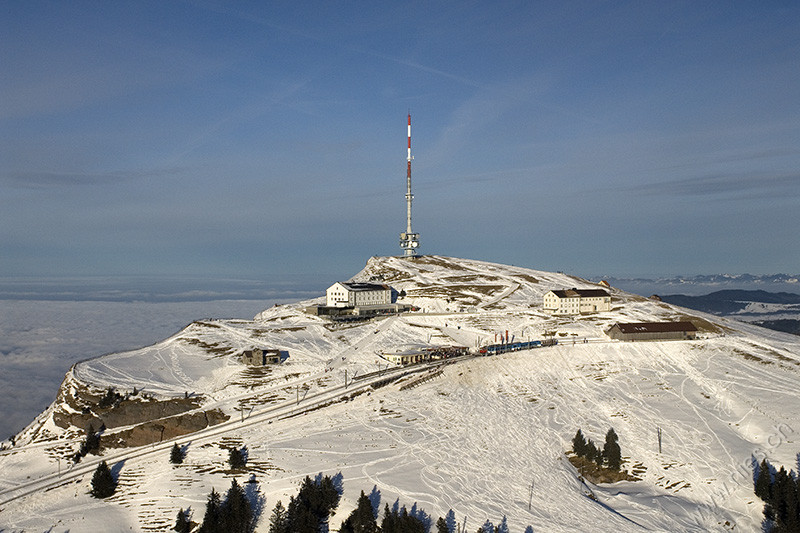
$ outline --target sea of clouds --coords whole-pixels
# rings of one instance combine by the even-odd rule
[[[251,318],[279,300],[228,300],[169,302],[141,302],[26,300],[0,300],[0,415],[0,440],[4,440],[22,430],[55,399],[58,388],[67,370],[76,362],[110,353],[133,349],[152,344],[175,333],[195,320],[205,318]]]

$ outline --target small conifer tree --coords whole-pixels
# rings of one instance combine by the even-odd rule
[[[171,450],[170,457],[170,463],[175,464],[182,464],[185,456],[183,451],[176,442]]]
[[[87,430],[86,437],[81,446],[80,453],[82,457],[89,453],[98,454],[100,450],[100,436],[95,430],[93,424],[90,424]]]
[[[585,449],[584,457],[590,462],[594,462],[597,456],[600,452],[597,448],[592,440],[588,439]]]
[[[209,495],[204,516],[203,521],[197,533],[220,533],[224,532],[224,526],[221,505],[221,499],[219,494],[212,487],[212,491]]]
[[[248,533],[252,529],[253,515],[251,507],[242,488],[234,478],[223,502],[221,508],[222,521],[225,533]]]
[[[232,469],[236,469],[236,470],[244,468],[246,464],[246,458],[245,453],[241,450],[233,446],[229,453],[229,463]]]
[[[595,454],[594,459],[595,464],[599,467],[602,467],[604,462],[604,458],[603,453],[602,451],[598,449]]]
[[[175,525],[173,529],[179,533],[189,533],[191,529],[191,523],[187,515],[187,511],[181,508],[178,513]]]
[[[578,429],[575,436],[572,441],[573,451],[576,455],[581,456],[585,456],[587,450],[586,447],[587,445],[586,440],[580,429]]]
[[[617,471],[620,469],[621,461],[621,450],[618,441],[618,437],[614,429],[610,428],[606,435],[606,438],[603,450],[603,454],[608,464],[608,468]]]
[[[117,483],[106,462],[107,461],[102,461],[96,469],[92,479],[92,487],[91,494],[97,498],[105,498],[115,493]]]
[[[764,501],[768,501],[770,496],[771,476],[770,466],[765,457],[759,465],[758,475],[755,482],[755,494]]]
[[[340,533],[377,533],[378,529],[377,521],[374,516],[371,503],[369,499],[362,490],[358,501],[358,505],[343,523],[340,529]]]
[[[287,512],[281,501],[279,500],[274,508],[270,518],[269,533],[288,533],[288,523]]]

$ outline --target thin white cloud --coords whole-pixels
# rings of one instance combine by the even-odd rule
[[[641,194],[659,196],[727,196],[740,197],[745,194],[748,198],[800,197],[800,174],[786,174],[780,175],[757,173],[745,174],[721,174],[691,177],[642,185],[632,189]]]
[[[109,184],[155,177],[175,176],[183,173],[188,169],[177,167],[156,169],[100,172],[37,172],[33,171],[23,172],[12,172],[0,176],[0,182],[4,182],[12,188],[25,189],[44,189]]]

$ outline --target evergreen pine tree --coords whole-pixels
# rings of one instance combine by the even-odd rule
[[[246,464],[246,458],[243,450],[233,447],[229,453],[229,464],[232,469],[236,470],[244,468]]]
[[[416,517],[409,514],[405,506],[403,506],[398,516],[398,533],[425,533],[426,529],[424,523]]]
[[[385,505],[384,516],[381,525],[381,533],[401,533],[398,528],[397,519],[396,513],[392,512],[389,507],[387,502]]]
[[[590,462],[594,462],[595,458],[599,451],[596,447],[594,443],[591,439],[588,439],[586,445],[584,449],[585,452],[583,456],[586,460]]]
[[[97,498],[105,498],[112,495],[116,489],[116,482],[106,462],[107,461],[102,461],[96,469],[92,479],[92,487],[91,494]]]
[[[312,481],[310,477],[306,476],[302,483],[298,496],[290,499],[287,516],[288,528],[292,533],[316,533],[323,527],[327,529],[327,525],[330,514],[338,505],[340,495],[332,479],[328,476],[323,477],[316,481]]]
[[[318,510],[318,514],[322,520],[326,520],[338,506],[341,496],[333,480],[330,476],[323,476],[316,484],[316,490],[319,496]]]
[[[765,457],[762,461],[759,466],[758,472],[755,483],[755,494],[761,499],[767,503],[770,498],[770,488],[772,480],[771,477],[771,468]]]
[[[82,444],[80,452],[81,456],[85,456],[89,453],[98,454],[100,450],[100,438],[99,434],[95,430],[93,424],[90,423],[89,428],[88,426],[86,437],[84,443]]]
[[[595,462],[598,467],[602,467],[604,462],[604,458],[603,453],[602,451],[598,449],[595,454],[594,458]]]
[[[788,522],[789,508],[789,489],[791,486],[791,492],[794,492],[794,483],[782,465],[775,477],[772,487],[771,496],[772,500],[771,503],[775,513],[775,520],[778,531],[784,531],[786,523]]]
[[[354,528],[351,517],[349,515],[348,518],[344,521],[342,523],[339,529],[339,533],[354,533]]]
[[[524,532],[525,533],[534,533],[532,526],[528,525]]]
[[[191,523],[187,516],[187,512],[181,507],[177,516],[176,523],[173,529],[179,533],[189,533],[191,529]]]
[[[418,507],[415,501],[410,511],[409,510],[409,515],[417,520],[424,525],[427,532],[432,524],[432,518],[422,509]]]
[[[180,448],[176,442],[171,450],[170,457],[170,462],[173,464],[182,464],[184,458],[184,454],[181,448]]]
[[[250,504],[245,495],[244,491],[234,477],[231,483],[231,487],[226,494],[225,500],[221,506],[221,512],[226,533],[247,533],[251,530],[252,522],[252,510]]]
[[[287,531],[294,533],[318,533],[319,529],[319,523],[317,518],[311,510],[310,506],[297,495],[298,497],[291,496],[287,510]]]
[[[617,471],[620,469],[621,461],[621,449],[618,443],[618,437],[613,428],[610,428],[606,435],[606,438],[603,450],[603,455],[608,464],[608,468]]]
[[[587,443],[585,438],[580,429],[578,429],[572,441],[573,448],[573,452],[578,456],[585,456],[587,449]]]
[[[480,530],[484,533],[495,533],[494,525],[492,523],[488,518],[485,523],[482,525]]]
[[[786,512],[786,517],[783,525],[784,525],[786,531],[796,532],[800,532],[800,503],[798,500],[796,485],[790,474],[786,482],[785,492]]]
[[[396,507],[390,511],[388,504],[386,504],[380,531],[382,533],[425,533],[427,529],[425,524],[418,518],[410,514],[404,506],[398,510]]]
[[[279,500],[273,510],[270,520],[270,524],[268,533],[288,533],[287,512],[283,506],[281,501]]]
[[[205,512],[202,524],[197,533],[224,533],[224,526],[221,505],[220,495],[212,487],[212,491],[209,495]]]
[[[357,508],[352,512],[343,525],[350,533],[377,533],[378,529],[377,522],[373,514],[371,502],[362,490],[358,502]],[[340,531],[345,531],[345,528]]]
[[[450,533],[450,531],[447,525],[445,518],[441,517],[439,517],[436,524],[437,532],[438,533]]]

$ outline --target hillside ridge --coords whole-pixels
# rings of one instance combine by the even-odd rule
[[[569,275],[444,256],[423,256],[416,258],[372,257],[351,281],[382,281],[397,290],[398,301],[418,307],[419,311],[352,322],[337,322],[304,311],[323,297],[267,308],[251,320],[203,319],[152,346],[82,362],[71,368],[56,402],[20,435],[17,446],[0,454],[5,480],[0,481],[0,522],[14,528],[46,529],[58,521],[78,531],[76,505],[96,510],[103,518],[85,523],[86,527],[109,520],[143,531],[149,523],[124,502],[148,501],[161,510],[152,515],[163,523],[181,508],[194,507],[196,519],[211,486],[222,487],[231,473],[221,466],[228,446],[246,446],[268,505],[287,498],[305,473],[343,471],[345,494],[335,525],[355,506],[359,491],[377,487],[387,501],[416,502],[433,516],[443,516],[449,508],[476,521],[507,515],[513,532],[532,524],[550,531],[600,530],[757,530],[762,512],[752,493],[751,457],[764,456],[792,468],[798,451],[795,431],[800,429],[800,401],[795,393],[800,375],[800,346],[796,338],[630,294],[611,287],[612,311],[578,316],[553,316],[542,309],[542,296],[552,289],[597,288],[597,284]],[[26,496],[2,505],[4,495],[55,469],[79,445],[85,430],[63,420],[103,420],[98,398],[111,387],[125,402],[153,403],[152,413],[173,416],[220,411],[229,420],[169,438],[150,430],[151,445],[103,450],[103,456],[124,458],[119,469],[127,483],[116,504],[108,504],[54,482],[47,495]],[[558,340],[558,345],[487,357],[464,358],[415,381],[390,381],[349,396],[346,388],[391,367],[382,354],[398,349],[457,345],[476,349],[499,339],[539,339],[547,335]],[[598,442],[610,426],[619,434],[624,466],[642,481],[596,485],[584,479],[566,458],[572,436],[579,427]],[[603,333],[615,322],[677,321],[689,319],[700,329],[696,341],[618,342]],[[186,465],[180,467],[181,489],[177,493],[172,468],[152,454],[135,459],[135,453],[172,442],[190,443]],[[279,365],[248,367],[238,359],[242,351],[256,347],[281,349],[289,356]],[[103,438],[155,421],[120,418],[119,426],[108,425]],[[298,409],[316,397],[322,403],[300,416],[269,416],[270,409]],[[172,401],[185,404],[181,415],[155,405]],[[663,450],[657,449],[656,429],[664,433]],[[35,517],[25,511],[32,504],[38,509]]]

